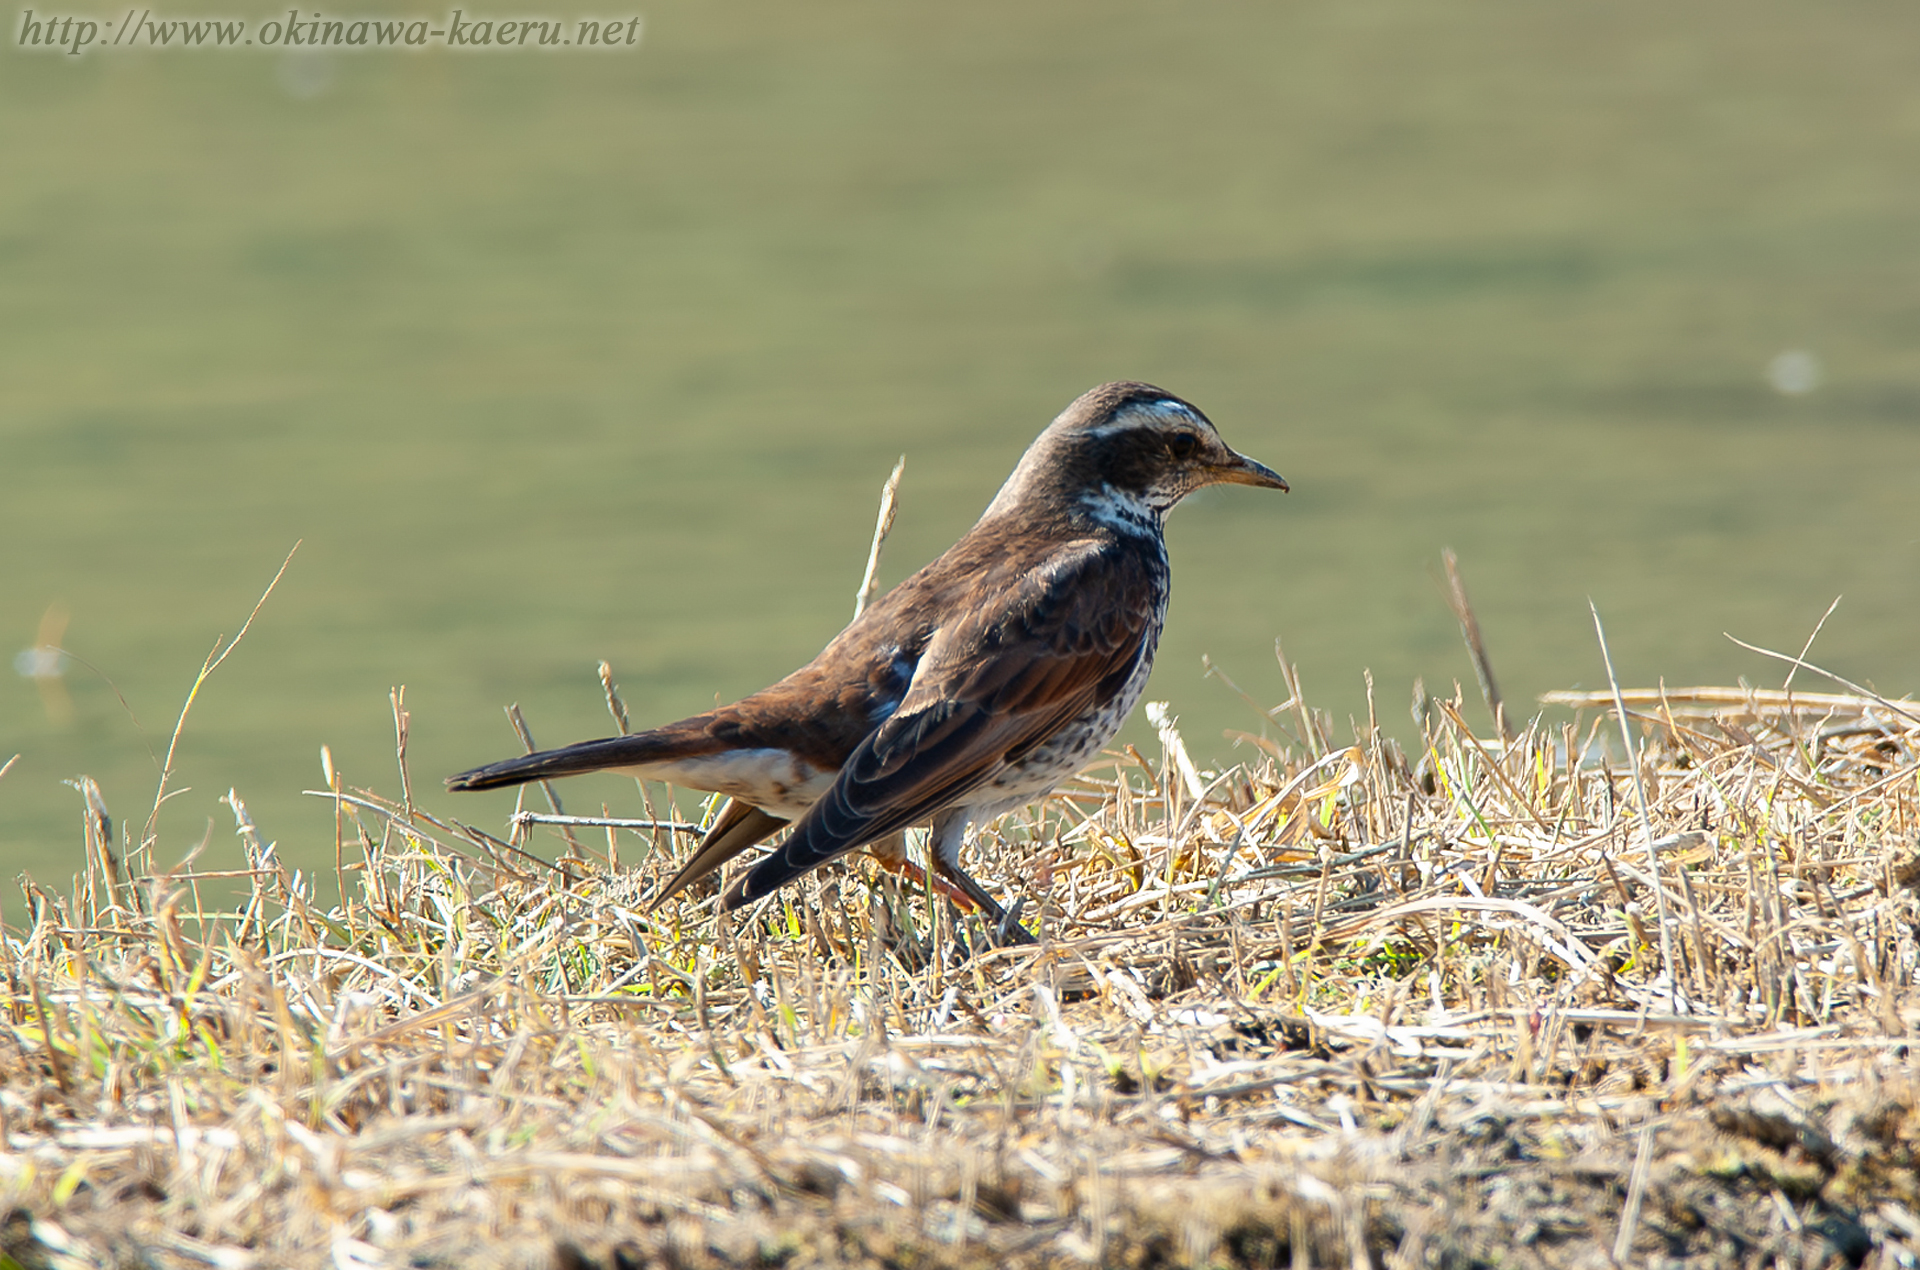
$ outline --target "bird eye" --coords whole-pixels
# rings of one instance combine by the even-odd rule
[[[1184,431],[1175,433],[1167,439],[1167,449],[1172,458],[1178,461],[1185,461],[1191,458],[1198,448],[1198,437],[1193,433]]]

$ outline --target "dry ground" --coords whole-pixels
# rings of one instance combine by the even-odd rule
[[[401,796],[335,789],[346,905],[323,913],[233,806],[254,865],[245,903],[215,914],[214,878],[152,867],[170,848],[90,818],[87,873],[76,895],[24,881],[28,915],[5,935],[6,1025],[0,1032],[0,1266],[1509,1266],[1911,1266],[1920,1254],[1920,1089],[1914,1064],[1919,723],[1906,702],[1737,690],[1628,694],[1638,782],[1610,707],[1506,740],[1471,733],[1456,699],[1421,703],[1426,752],[1410,757],[1368,725],[1343,749],[1325,718],[1291,701],[1253,762],[1223,773],[1195,771],[1169,722],[1157,758],[1121,753],[1027,821],[1008,820],[978,848],[977,871],[1023,895],[1038,947],[1005,950],[857,860],[822,871],[772,907],[716,927],[709,893],[646,912],[668,852],[642,855],[654,831],[575,827],[535,844],[557,867]]]

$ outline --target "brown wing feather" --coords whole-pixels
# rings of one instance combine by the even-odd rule
[[[976,790],[1118,689],[1145,654],[1151,614],[1139,605],[1140,588],[1154,585],[1145,561],[1108,543],[1081,541],[1064,547],[1027,572],[998,611],[971,614],[933,635],[900,708],[851,755],[833,786],[799,821],[788,840],[728,893],[728,908],[756,899],[812,868],[876,838],[925,819]]]

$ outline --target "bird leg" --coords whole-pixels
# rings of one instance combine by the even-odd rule
[[[906,852],[903,833],[897,833],[868,845],[867,850],[881,867],[905,880],[909,886],[917,890],[930,890],[952,902],[969,909],[977,907],[977,900],[964,889],[939,874],[937,870],[930,871],[913,862]]]
[[[1037,941],[1018,923],[1019,903],[1011,913],[1001,907],[983,887],[959,866],[958,856],[970,818],[965,808],[955,808],[941,814],[934,822],[929,841],[928,856],[932,869],[986,918],[991,932],[999,943],[1031,944]]]

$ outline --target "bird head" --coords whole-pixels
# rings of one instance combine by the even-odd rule
[[[1287,483],[1277,472],[1228,448],[1207,416],[1189,403],[1150,384],[1117,381],[1095,388],[1071,403],[1033,443],[989,510],[989,516],[1032,502],[1036,495],[1049,495],[1072,510],[1123,529],[1144,530],[1156,527],[1160,518],[1184,496],[1210,484],[1233,483],[1287,490]]]

